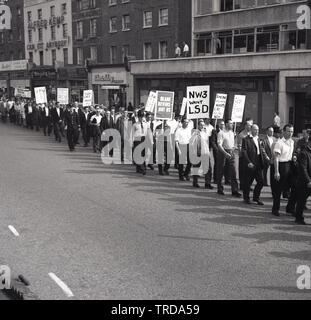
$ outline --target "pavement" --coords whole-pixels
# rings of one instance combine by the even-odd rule
[[[297,267],[301,265],[311,266],[310,234],[311,226],[298,226],[293,223],[293,218],[284,212],[285,202],[282,202],[281,218],[270,215],[272,200],[269,189],[265,188],[262,197],[266,206],[244,205],[241,199],[232,198],[227,186],[224,197],[217,195],[215,190],[193,189],[190,182],[179,182],[176,170],[171,170],[171,176],[162,177],[149,170],[146,176],[136,175],[134,167],[127,165],[103,165],[99,155],[93,154],[91,148],[78,147],[76,152],[70,153],[65,142],[60,144],[55,142],[54,137],[44,137],[42,133],[0,123],[0,239],[1,246],[0,261],[10,267],[14,273],[26,277],[29,282],[31,291],[41,299],[61,300],[68,299],[256,299],[310,299],[311,290],[297,290]],[[306,221],[311,223],[311,214],[306,212]],[[15,233],[7,226],[13,226]]]

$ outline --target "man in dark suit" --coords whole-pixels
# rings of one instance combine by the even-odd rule
[[[304,225],[306,224],[304,220],[303,212],[308,198],[311,194],[311,145],[309,141],[301,151],[298,155],[298,174],[297,197],[297,203],[295,215],[295,221],[297,224]]]
[[[33,125],[33,104],[31,101],[25,105],[26,124],[27,129],[29,129],[33,130],[34,126]]]
[[[80,128],[80,125],[78,113],[76,111],[74,106],[71,106],[70,111],[65,113],[65,123],[67,130],[67,139],[69,148],[71,152],[75,150],[75,147]]]
[[[82,110],[80,107],[78,113],[81,127],[82,135],[84,142],[84,147],[87,147],[90,141],[90,122],[89,124],[90,118],[90,114],[89,109],[90,108],[86,107]]]
[[[270,160],[266,162],[264,166],[263,174],[264,178],[264,186],[268,186],[267,179],[267,172],[271,164],[272,166],[273,162],[273,149],[275,142],[276,144],[276,139],[274,136],[274,130],[272,126],[269,126],[266,131],[266,135],[263,139],[262,142],[263,140],[264,149],[269,159]]]
[[[52,109],[51,114],[54,131],[55,139],[57,141],[60,143],[61,141],[61,137],[63,118],[63,111],[60,107],[58,103],[56,103],[56,107]]]
[[[100,126],[101,132],[103,132],[106,130],[115,128],[114,119],[112,116],[110,111],[108,109],[106,112],[106,115],[102,118]],[[101,148],[104,148],[105,146],[113,141],[113,137],[111,135],[109,138],[109,141],[102,141],[101,146]],[[111,149],[109,153],[109,154],[112,158],[113,154],[113,149]]]
[[[50,136],[52,129],[52,125],[51,110],[47,105],[43,105],[41,111],[41,117],[43,132],[46,137],[47,133],[49,137]]]
[[[249,195],[250,193],[250,188],[255,178],[257,183],[253,193],[253,201],[260,205],[264,205],[260,198],[261,191],[263,187],[263,172],[264,164],[267,160],[267,156],[264,149],[262,142],[258,136],[259,132],[259,128],[255,123],[251,128],[251,135],[247,136],[242,139],[242,149],[243,165],[242,170],[244,171],[243,190],[243,196],[245,204],[251,204]]]

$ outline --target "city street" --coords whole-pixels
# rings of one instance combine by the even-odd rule
[[[295,284],[299,275],[295,271],[299,265],[311,265],[311,226],[295,226],[293,217],[284,213],[285,202],[282,202],[281,218],[270,215],[272,202],[270,189],[265,188],[262,199],[266,206],[261,207],[244,205],[241,199],[232,198],[227,186],[225,198],[217,195],[215,190],[193,189],[190,182],[179,182],[176,170],[171,169],[171,176],[161,177],[148,169],[146,177],[135,173],[135,167],[127,165],[103,165],[99,155],[93,153],[91,148],[78,147],[76,152],[69,152],[66,141],[60,144],[55,142],[54,136],[44,137],[42,133],[0,123],[0,130],[0,264],[8,265],[14,274],[21,274],[29,280],[31,290],[41,299],[270,299],[310,299],[311,290],[300,291]],[[73,296],[61,288],[53,278],[51,272],[66,285]],[[310,210],[306,212],[306,222],[311,222]],[[8,226],[13,226],[18,234],[14,234]]]

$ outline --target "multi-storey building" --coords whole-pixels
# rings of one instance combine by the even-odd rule
[[[95,101],[106,105],[117,104],[124,105],[128,102],[133,102],[131,79],[124,62],[128,60],[159,59],[174,57],[176,42],[181,45],[184,40],[190,47],[191,39],[191,0],[100,0],[94,1],[72,0],[73,15],[74,63],[82,65],[88,60],[89,74],[89,86],[95,91]]]
[[[306,126],[311,127],[311,43],[310,30],[298,29],[297,24],[299,6],[307,5],[307,1],[281,0],[192,0],[192,17],[192,58],[170,59],[160,61],[132,62],[131,68],[134,79],[135,91],[135,103],[144,102],[148,91],[154,89],[175,90],[178,105],[186,92],[186,86],[206,84],[211,86],[211,108],[213,108],[214,100],[217,93],[228,93],[228,98],[225,117],[231,117],[234,94],[246,94],[246,103],[244,117],[251,117],[263,128],[272,124],[274,111],[279,111],[283,123],[294,122],[297,133]]]
[[[0,89],[2,93],[6,92],[9,93],[8,88],[10,86],[12,93],[14,87],[25,87],[29,86],[29,81],[26,80],[27,76],[27,63],[25,59],[24,24],[23,0],[9,0],[5,1],[0,1],[0,4],[5,4],[10,8],[11,14],[11,30],[0,30]]]

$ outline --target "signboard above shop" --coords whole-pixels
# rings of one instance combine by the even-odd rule
[[[13,60],[11,61],[6,61],[0,62],[0,71],[10,71],[23,70],[27,70],[28,66],[28,60]]]
[[[127,77],[127,73],[124,68],[93,68],[91,72],[92,76],[92,84],[103,85],[126,85],[128,82]]]

